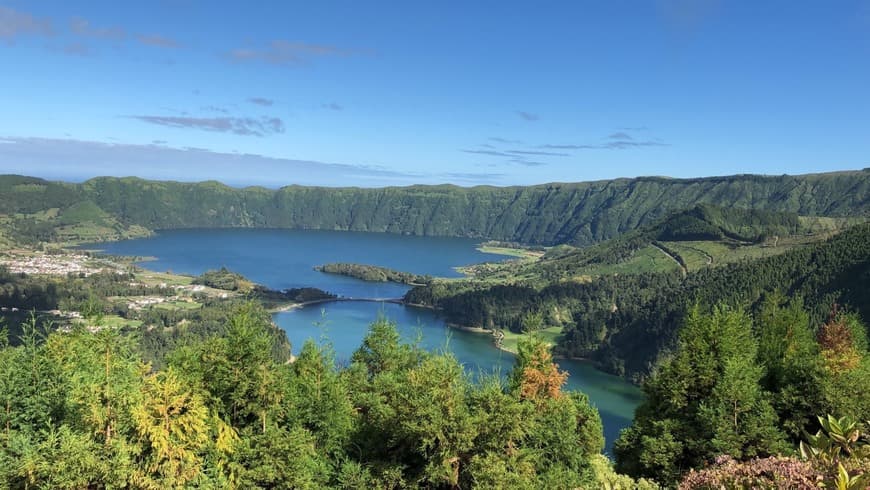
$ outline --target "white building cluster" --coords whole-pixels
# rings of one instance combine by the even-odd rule
[[[71,273],[89,275],[98,272],[103,269],[93,267],[87,264],[89,257],[82,255],[55,255],[40,254],[29,256],[4,258],[0,259],[0,265],[6,266],[11,273],[24,273],[30,275],[66,275]]]

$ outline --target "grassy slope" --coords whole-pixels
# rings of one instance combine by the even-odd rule
[[[556,345],[563,330],[559,327],[549,327],[537,331],[534,333],[546,343],[550,345]],[[517,343],[525,334],[516,333],[508,330],[503,330],[504,337],[502,341],[501,348],[510,352],[515,353],[517,352]]]
[[[768,257],[826,239],[839,231],[857,223],[864,222],[865,218],[800,217],[791,213],[780,213],[749,210],[730,210],[704,205],[673,214],[656,223],[593,246],[579,249],[567,246],[557,247],[542,255],[535,253],[523,254],[522,260],[465,267],[462,271],[476,280],[493,284],[519,282],[540,286],[555,280],[586,281],[605,275],[668,272],[684,268],[689,272],[731,263]],[[749,236],[755,241],[745,241]]]

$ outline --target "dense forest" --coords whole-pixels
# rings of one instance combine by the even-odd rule
[[[80,184],[50,182],[32,177],[0,176],[0,215],[8,215],[6,227],[15,237],[46,241],[60,237],[71,240],[107,236],[123,237],[160,229],[209,227],[263,227],[391,232],[419,235],[469,236],[531,244],[561,244],[586,245],[609,239],[700,203],[742,208],[794,213],[804,216],[866,216],[870,210],[870,170],[798,176],[761,176],[745,175],[691,179],[651,177],[580,183],[551,184],[522,187],[493,187],[419,186],[371,189],[287,186],[277,190],[261,188],[234,189],[216,182],[188,183],[148,181],[136,178],[95,178]]]
[[[582,393],[562,390],[568,376],[554,362],[547,346],[532,333],[520,340],[515,366],[506,376],[470,377],[450,353],[431,353],[400,341],[394,325],[377,319],[347,366],[336,367],[329,347],[308,342],[291,358],[289,346],[276,337],[267,313],[254,302],[235,304],[217,331],[172,347],[159,369],[140,356],[139,337],[108,326],[46,332],[33,323],[25,324],[14,347],[0,337],[0,486],[6,488],[444,488],[591,489],[720,488],[864,488],[870,468],[870,442],[856,418],[870,412],[870,360],[865,329],[854,316],[835,311],[815,333],[801,303],[773,295],[753,318],[741,309],[692,307],[680,332],[679,346],[644,386],[647,397],[634,423],[616,442],[616,469],[601,452],[604,442],[599,414]]]
[[[544,326],[563,326],[563,334],[556,348],[562,355],[594,358],[604,369],[637,380],[647,375],[659,357],[674,346],[677,330],[689,305],[696,301],[708,305],[721,302],[755,308],[767,293],[778,289],[791,296],[803,297],[815,320],[821,322],[833,301],[845,304],[870,318],[870,249],[870,225],[857,225],[825,241],[765,258],[703,269],[685,276],[676,271],[602,276],[593,280],[571,281],[555,273],[571,272],[564,261],[550,268],[545,261],[529,266],[540,275],[530,281],[492,283],[488,281],[438,282],[411,290],[406,296],[407,302],[438,307],[453,322],[487,328],[506,328],[522,332],[526,316],[541,314]],[[627,242],[617,238],[615,251],[607,254],[593,254],[595,247],[576,252],[586,261],[590,254],[614,258]]]
[[[614,448],[617,470],[636,477],[649,477],[664,485],[690,489],[754,488],[775,489],[831,488],[861,490],[870,486],[870,441],[866,417],[870,412],[870,364],[866,328],[854,314],[847,314],[834,307],[823,324],[816,324],[798,301],[773,293],[752,316],[744,309],[720,305],[709,308],[694,306],[687,310],[674,352],[659,363],[652,377],[644,383],[645,401],[638,409],[632,426],[623,431]]]
[[[43,335],[32,325],[24,329],[17,347],[0,344],[0,484],[5,488],[460,488],[594,488],[609,480],[631,482],[627,477],[617,477],[601,454],[603,439],[600,418],[584,394],[562,390],[567,375],[554,364],[545,345],[530,338],[507,380],[496,376],[472,382],[452,355],[429,353],[412,345],[401,344],[395,327],[384,320],[376,321],[348,367],[336,369],[329,348],[306,343],[290,363],[288,350],[275,342],[267,313],[252,303],[245,303],[228,315],[223,332],[178,346],[167,355],[167,364],[157,371],[137,355],[136,338],[107,327],[92,333],[82,329]]]

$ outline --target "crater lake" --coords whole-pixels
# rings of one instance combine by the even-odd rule
[[[477,249],[480,240],[466,238],[406,236],[396,234],[314,230],[252,229],[196,229],[163,231],[149,238],[87,245],[81,248],[97,249],[112,255],[152,257],[139,265],[152,270],[197,275],[211,269],[226,267],[272,289],[315,287],[342,297],[357,298],[400,298],[410,288],[402,284],[367,282],[348,277],[314,271],[315,266],[333,262],[348,262],[382,266],[401,271],[444,277],[462,277],[453,267],[489,261],[506,260],[507,256],[484,253]],[[317,304],[274,314],[274,322],[285,330],[296,352],[307,339],[332,344],[338,364],[345,364],[360,344],[370,324],[381,314],[394,321],[406,342],[419,342],[425,349],[451,351],[471,375],[496,372],[507,374],[513,365],[514,355],[495,348],[491,336],[448,327],[436,311],[397,304],[362,301],[344,301]],[[569,372],[567,388],[584,391],[600,411],[608,453],[620,430],[630,424],[636,407],[642,399],[640,390],[623,379],[598,371],[590,363],[558,358],[559,367]]]

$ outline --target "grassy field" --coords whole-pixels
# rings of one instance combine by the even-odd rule
[[[156,286],[164,283],[167,287],[178,286],[187,286],[192,284],[193,278],[189,276],[181,275],[177,275],[170,273],[165,273],[142,270],[136,274],[136,280],[137,280],[149,286]]]
[[[541,253],[508,248],[497,249],[518,258],[513,260],[472,265],[456,268],[467,277],[447,280],[451,282],[462,281],[468,278],[483,284],[518,283],[535,286],[544,285],[550,280],[587,282],[597,277],[621,274],[633,274],[677,271],[682,268],[679,262],[654,245],[650,244],[637,250],[624,261],[613,264],[589,263],[585,265],[573,263],[571,254],[542,259]],[[821,241],[833,235],[837,231],[820,231],[812,234],[772,237],[761,243],[744,243],[729,239],[710,241],[679,241],[661,242],[662,247],[685,262],[687,273],[710,267],[747,260],[753,260],[777,255],[792,249]],[[821,218],[814,218],[813,226],[820,230],[840,230],[844,220]],[[485,246],[481,250],[490,251]]]
[[[562,327],[550,327],[537,331],[536,334],[548,344],[555,345],[562,334]],[[502,349],[515,353],[517,352],[517,343],[525,334],[520,334],[512,332],[508,330],[503,330],[504,336],[502,343]]]
[[[193,310],[202,308],[202,305],[200,303],[187,301],[166,301],[168,302],[159,303],[153,306],[156,308],[167,310]]]
[[[71,206],[63,211],[58,208],[51,208],[28,214],[19,213],[0,215],[0,236],[5,231],[10,242],[13,229],[20,231],[23,223],[26,230],[34,224],[42,230],[42,237],[38,240],[45,240],[45,234],[49,233],[53,235],[50,241],[56,244],[67,246],[90,242],[100,242],[108,240],[117,240],[149,236],[151,231],[141,226],[135,225],[127,226],[122,224],[114,217],[104,212],[92,203],[82,202]]]
[[[706,267],[715,266],[746,260],[751,260],[778,255],[794,248],[805,246],[823,239],[826,235],[812,235],[810,236],[800,236],[784,237],[776,241],[776,247],[771,241],[761,244],[742,244],[724,241],[699,241],[663,242],[666,246],[679,254],[685,261],[690,272]]]
[[[477,250],[483,253],[495,254],[528,259],[537,259],[544,255],[544,253],[546,252],[521,248],[502,247],[483,245],[477,248]]]
[[[638,250],[629,260],[616,264],[595,264],[579,269],[572,279],[567,277],[561,278],[567,280],[575,280],[586,283],[588,278],[605,275],[653,272],[661,272],[680,269],[678,263],[651,245]],[[520,260],[500,263],[477,264],[456,269],[469,277],[473,277],[477,281],[495,284],[507,282],[517,282],[534,283],[540,280],[535,264],[541,260],[540,256],[533,258],[527,257]]]
[[[695,271],[713,264],[713,257],[703,250],[694,246],[689,244],[691,242],[663,242],[669,249],[677,253],[684,261],[689,272]]]
[[[591,266],[584,271],[588,275],[595,276],[619,274],[633,274],[652,272],[662,272],[680,269],[679,264],[660,250],[655,247],[650,245],[639,250],[628,260],[617,264],[597,265]]]
[[[130,320],[122,318],[116,315],[108,315],[103,318],[101,322],[101,326],[104,326],[116,328],[126,328],[124,327],[135,328],[141,326],[142,322],[138,320]]]

